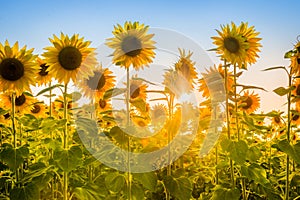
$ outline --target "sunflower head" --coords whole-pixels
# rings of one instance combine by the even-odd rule
[[[20,115],[28,113],[30,113],[30,111],[33,107],[34,98],[29,94],[30,93],[25,92],[20,95],[15,97],[15,109],[16,113],[20,114]],[[0,95],[0,101],[1,99],[0,107],[9,108],[13,107],[12,106],[12,97],[9,93],[5,93]]]
[[[260,105],[260,99],[258,95],[253,92],[251,94],[247,91],[248,92],[244,92],[244,93],[241,97],[239,104],[240,109],[244,111],[249,114],[252,113],[258,109]]]
[[[100,68],[98,68],[93,71],[93,75],[89,76],[85,78],[78,84],[82,91],[85,95],[86,96],[92,99],[102,97],[104,93],[108,90],[113,88],[115,84],[115,76],[113,76],[111,71],[107,68],[103,69],[101,65]]]
[[[15,92],[17,96],[21,95],[25,91],[30,91],[30,85],[35,84],[35,80],[36,74],[38,70],[38,66],[35,60],[36,56],[32,54],[33,49],[27,50],[25,45],[22,49],[19,49],[18,41],[11,47],[7,40],[4,45],[0,43],[0,85],[1,91],[11,93]]]
[[[288,58],[290,58],[291,62],[290,66],[291,68],[291,72],[296,75],[299,75],[300,73],[300,41],[298,41],[298,42],[295,46],[294,44],[294,49],[286,53],[285,57]]]
[[[198,80],[199,86],[199,91],[202,92],[202,96],[206,98],[208,98],[211,96],[209,88],[207,84],[207,82],[212,83],[212,86],[218,88],[213,88],[213,91],[222,91],[223,88],[225,84],[225,72],[222,65],[223,64],[219,64],[218,68],[215,66],[208,69],[207,68],[205,73],[202,73],[202,78]],[[232,91],[233,89],[234,80],[231,72],[227,72],[227,87],[228,91]],[[219,79],[221,75],[222,80],[217,85],[216,83]]]
[[[186,53],[184,49],[179,49],[180,55],[179,59],[175,64],[175,70],[182,74],[182,77],[184,77],[190,85],[190,88],[194,88],[195,80],[197,77],[197,73],[195,67],[194,68],[195,62],[194,63],[191,59],[191,57],[193,53],[189,51],[186,55]]]
[[[145,101],[147,97],[146,91],[148,86],[144,83],[143,82],[142,80],[136,79],[135,78],[137,77],[133,77],[130,81],[130,100],[135,100],[140,98],[141,99]]]
[[[47,85],[50,83],[52,78],[48,71],[49,65],[47,65],[45,61],[39,57],[37,59],[37,63],[38,63],[40,67],[39,66],[39,71],[38,71],[36,79],[38,86]]]
[[[262,45],[260,43],[261,38],[257,37],[259,34],[259,32],[256,32],[254,26],[248,27],[248,23],[246,23],[242,22],[238,28],[237,32],[243,37],[248,44],[248,48],[246,48],[246,56],[242,67],[246,69],[247,69],[247,64],[251,64],[250,65],[255,63],[257,58],[259,58],[258,53],[259,51],[260,53],[260,47],[262,47]]]
[[[157,104],[151,109],[150,116],[151,114],[151,119],[154,123],[155,122],[162,120],[164,121],[166,119],[167,115],[168,115],[166,106],[162,104]]]
[[[30,114],[34,115],[37,118],[43,118],[47,117],[46,110],[46,106],[45,104],[40,102],[35,102],[37,103],[34,103],[30,111]]]
[[[231,25],[227,24],[228,25],[221,25],[221,31],[217,30],[219,36],[212,37],[213,41],[213,43],[217,46],[216,51],[217,53],[221,55],[221,58],[231,63],[232,64],[236,64],[241,67],[244,63],[246,56],[246,51],[249,47],[249,43],[247,41],[246,43],[246,38],[242,36],[239,32],[239,30],[233,22],[232,21]]]
[[[112,32],[115,37],[107,39],[106,45],[113,49],[114,49],[113,56],[113,63],[122,67],[129,68],[131,64],[136,70],[144,67],[151,63],[155,55],[154,51],[155,47],[154,46],[155,42],[152,39],[155,34],[147,34],[149,27],[139,23],[140,22],[126,22],[123,27],[118,24],[114,27],[114,31]]]
[[[59,39],[56,35],[53,35],[53,39],[49,39],[53,46],[45,48],[46,52],[42,55],[45,57],[45,61],[49,66],[48,70],[50,75],[57,79],[61,83],[67,84],[71,80],[75,83],[78,75],[81,79],[82,78],[92,75],[92,68],[97,64],[95,56],[95,49],[89,47],[91,41],[84,41],[84,37],[80,38],[78,34],[75,34],[71,37],[62,33],[61,34]]]

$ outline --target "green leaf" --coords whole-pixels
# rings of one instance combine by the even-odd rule
[[[286,95],[287,94],[291,91],[295,89],[295,86],[291,86],[291,87],[287,89],[283,87],[279,87],[273,90],[273,93],[274,91],[277,95],[282,96]]]
[[[133,184],[132,187],[132,199],[135,200],[140,200],[144,199],[144,192],[143,188],[139,185],[137,184]]]
[[[125,177],[120,174],[116,172],[114,173],[109,173],[105,178],[105,182],[107,189],[111,191],[116,193],[120,191],[123,187],[125,183]]]
[[[284,58],[292,58],[290,57],[294,56],[295,52],[296,53],[298,52],[294,50],[291,50],[285,53]]]
[[[262,185],[265,185],[269,183],[269,182],[266,176],[266,172],[264,168],[259,165],[255,163],[253,163],[249,166],[241,166],[241,173],[242,175],[247,177],[249,180],[253,180],[253,181]]]
[[[1,151],[0,156],[0,157],[4,163],[5,162],[8,165],[10,169],[15,170],[23,163],[24,159],[24,158],[28,157],[29,153],[29,151],[28,147],[23,146],[16,149],[15,149],[11,146],[7,146]]]
[[[72,146],[70,149],[66,150],[58,150],[54,151],[53,158],[56,164],[59,168],[65,172],[69,172],[77,168],[82,162],[82,151],[80,147],[78,146]]]
[[[130,101],[131,105],[135,106],[138,110],[142,112],[146,112],[147,111],[147,107],[146,102],[142,99],[141,98],[134,100]]]
[[[255,146],[252,146],[252,148],[251,146],[247,152],[246,159],[247,159],[252,162],[254,162],[258,160],[262,155],[262,154],[259,148]]]
[[[237,87],[242,87],[243,89],[241,90],[253,89],[257,89],[262,90],[267,92],[267,90],[263,89],[265,88],[255,86],[247,85],[235,84],[237,85],[233,85]]]
[[[101,200],[105,198],[108,194],[106,190],[102,190],[104,189],[97,185],[92,183],[87,183],[89,184],[80,187],[76,187],[74,190],[74,196],[78,198],[76,199],[93,200]]]
[[[158,179],[155,173],[153,172],[150,172],[146,173],[134,173],[133,176],[134,179],[139,182],[147,189],[153,192],[156,190],[157,181]]]
[[[98,132],[98,128],[95,120],[94,120],[87,118],[80,117],[75,120],[76,128],[77,131],[84,131],[86,135],[87,134],[91,136],[97,136]]]
[[[33,184],[28,184],[28,185],[20,187],[21,188],[15,187],[15,188],[11,190],[10,195],[10,199],[13,200],[38,200],[39,198],[39,191],[38,187]]]
[[[282,140],[277,143],[279,149],[288,155],[296,162],[299,164],[300,164],[300,142],[299,142],[294,145],[292,145],[285,139],[286,140]]]
[[[220,186],[216,186],[216,188],[214,190],[213,195],[211,199],[212,200],[239,200],[241,195],[240,196],[240,192],[239,189],[235,188],[234,189],[230,189],[224,188]]]
[[[54,89],[55,88],[59,87],[63,87],[64,86],[60,84],[56,84],[56,85],[51,86],[44,89],[39,92],[36,96],[38,96],[47,92]]]
[[[126,89],[122,88],[112,88],[114,89],[107,90],[104,95],[103,98],[105,100],[111,98],[115,96],[117,96],[121,94],[125,93]]]
[[[243,164],[244,163],[246,159],[245,155],[247,155],[248,150],[248,146],[246,142],[244,140],[240,140],[238,141],[230,141],[230,143],[227,150],[229,153],[229,157],[237,163],[239,164]]]
[[[261,71],[268,71],[278,69],[282,69],[286,70],[287,69],[283,66],[279,66],[275,67],[267,68]]]
[[[192,184],[188,178],[184,177],[175,178],[171,176],[167,176],[164,181],[165,185],[167,189],[173,197],[174,196],[176,199],[181,200],[186,200],[191,198],[192,192],[192,188],[193,188]]]
[[[146,80],[142,78],[136,77],[131,78],[134,80],[140,80],[147,83],[152,85],[156,85],[156,84]]]
[[[67,98],[68,96],[71,100],[72,98],[72,102],[75,102],[79,100],[82,96],[83,95],[79,92],[75,92],[77,91],[73,92],[72,93],[67,95]]]

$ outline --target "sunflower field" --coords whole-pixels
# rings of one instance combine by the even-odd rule
[[[257,90],[266,90],[262,87],[242,84],[239,79],[259,58],[262,39],[254,27],[245,22],[221,25],[211,39],[215,48],[211,49],[219,58],[219,64],[205,67],[205,71],[198,71],[197,55],[187,46],[177,46],[176,61],[163,69],[163,74],[148,72],[152,67],[162,67],[151,65],[160,54],[155,33],[151,33],[148,26],[139,22],[127,22],[114,26],[111,38],[106,39],[105,47],[111,50],[110,54],[104,56],[110,60],[111,65],[104,64],[91,42],[78,34],[70,35],[62,33],[49,38],[50,43],[39,56],[26,46],[20,48],[18,42],[4,41],[0,46],[0,199],[23,200],[48,200],[52,199],[73,200],[144,200],[190,200],[194,199],[231,200],[245,199],[295,200],[300,199],[300,144],[299,140],[300,108],[300,44],[299,40],[288,52],[283,52],[283,57],[290,60],[290,66],[265,67],[264,73],[274,70],[286,74],[288,82],[285,86],[279,86],[273,90],[277,95],[286,97],[285,111],[273,110],[259,113],[260,99]],[[155,87],[159,84],[150,79],[155,76],[160,77],[160,88]],[[191,93],[198,97],[192,103],[188,98]],[[115,67],[122,71],[121,75],[114,72]],[[144,70],[146,75],[139,75]]]

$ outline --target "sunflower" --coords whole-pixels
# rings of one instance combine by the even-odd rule
[[[51,82],[52,77],[51,76],[47,70],[48,70],[49,65],[46,64],[44,60],[39,57],[38,56],[37,61],[40,67],[38,72],[37,74],[36,81],[38,85],[38,86],[47,85]]]
[[[280,115],[279,115],[272,117],[272,125],[276,126],[280,126],[280,128],[283,124],[283,120],[282,120]]]
[[[7,40],[3,46],[0,42],[0,85],[1,91],[11,93],[15,92],[16,96],[20,96],[25,91],[30,91],[30,85],[35,83],[35,77],[38,70],[38,66],[35,61],[36,55],[32,55],[33,49],[27,50],[25,45],[22,49],[20,49],[17,41],[11,48]]]
[[[213,87],[217,86],[218,87],[224,87],[225,85],[225,72],[223,68],[222,64],[219,64],[218,68],[215,67],[217,66],[211,67],[207,70],[206,68],[206,73],[202,73],[202,77],[204,78],[199,79],[198,84],[199,82],[199,91],[202,92],[202,96],[206,98],[209,98],[210,96],[210,91],[207,85],[207,83],[208,81],[212,88]],[[227,72],[227,88],[229,92],[233,90],[234,80],[231,72]],[[223,79],[222,83],[216,82],[219,78],[219,74]],[[217,88],[213,90],[221,91]]]
[[[136,70],[143,69],[144,65],[150,64],[155,55],[154,49],[155,49],[154,45],[155,43],[152,39],[155,34],[148,34],[147,32],[149,27],[143,24],[139,24],[139,22],[126,22],[123,27],[118,24],[114,27],[114,31],[112,32],[115,37],[107,39],[106,45],[114,50],[113,55],[113,63],[122,67],[129,68],[131,64]]]
[[[64,100],[63,96],[61,96],[57,97],[54,101],[53,103],[52,101],[52,107],[53,109],[52,108],[53,115],[60,117],[58,118],[63,117],[64,101]],[[73,99],[67,98],[67,107],[69,114],[73,114],[73,111],[71,111],[73,108],[77,106],[78,105],[71,100]]]
[[[246,42],[246,38],[242,36],[239,32],[240,31],[232,21],[231,26],[229,24],[225,25],[221,25],[221,31],[217,30],[216,31],[218,32],[219,36],[214,37],[210,37],[214,40],[213,44],[217,45],[216,52],[221,55],[221,58],[224,59],[232,64],[236,64],[240,67],[241,67],[247,57],[247,49],[249,49],[249,44],[250,43]]]
[[[192,89],[191,85],[183,75],[176,70],[174,69],[167,69],[165,73],[164,74],[164,79],[163,84],[165,87],[165,91],[173,94],[178,98],[182,95],[186,93],[190,93],[191,92],[193,88]]]
[[[84,38],[79,38],[79,34],[75,34],[71,37],[62,33],[61,34],[59,39],[55,34],[53,39],[49,39],[53,46],[45,48],[46,52],[42,55],[45,57],[45,61],[49,66],[48,70],[50,75],[58,80],[59,83],[63,83],[67,84],[71,79],[75,84],[78,75],[81,79],[82,78],[93,75],[92,69],[97,63],[95,56],[95,49],[89,47],[91,41],[84,41]]]
[[[294,46],[294,50],[290,51],[293,52],[291,58],[290,56],[291,61],[291,65],[290,65],[292,73],[298,75],[300,75],[300,41]]]
[[[134,125],[140,128],[145,128],[150,124],[151,120],[148,118],[146,118],[138,116],[134,116],[132,117],[131,118],[131,119]]]
[[[250,65],[255,63],[256,62],[256,58],[260,58],[259,57],[257,53],[261,51],[260,50],[259,48],[263,46],[258,42],[262,39],[257,37],[259,34],[259,32],[256,32],[254,28],[254,26],[248,27],[248,23],[246,23],[242,22],[238,28],[238,32],[245,40],[248,44],[249,45],[247,49],[246,47],[246,55],[243,68],[247,69],[247,64],[249,63]]]
[[[168,115],[166,106],[163,104],[157,104],[154,106],[153,107],[150,112],[151,119],[153,122],[157,122],[161,120],[164,121],[166,119],[167,115]]]
[[[93,75],[89,76],[88,77],[83,79],[78,85],[82,90],[82,91],[85,95],[86,96],[92,99],[101,97],[108,90],[113,88],[115,84],[115,76],[112,76],[112,72],[107,68],[103,69],[101,65],[100,68],[94,70]]]
[[[194,68],[195,62],[194,63],[191,59],[191,57],[193,53],[189,51],[186,55],[185,50],[183,50],[179,49],[180,55],[179,59],[175,64],[175,70],[181,74],[186,80],[189,84],[189,88],[194,88],[195,80],[197,77],[197,73],[195,67]]]
[[[96,101],[96,106],[98,112],[99,110],[100,115],[103,112],[110,110],[112,110],[112,106],[109,99],[98,98]]]
[[[145,101],[147,97],[146,91],[148,86],[145,83],[144,84],[142,80],[136,79],[136,77],[133,77],[130,81],[130,100],[133,101],[139,99],[141,99]]]
[[[46,114],[47,110],[46,109],[46,105],[44,103],[38,102],[36,103],[34,103],[31,110],[30,109],[30,114],[34,115],[37,118],[45,118],[49,115]]]
[[[23,114],[30,113],[30,111],[33,107],[34,98],[26,93],[22,93],[21,95],[17,96],[16,95],[15,102],[15,112],[22,115]],[[11,108],[12,106],[11,95],[7,94],[9,93],[5,93],[0,95],[1,103],[1,105],[0,106],[3,107]]]
[[[296,98],[294,99],[298,102],[300,100],[299,96],[300,98],[300,80],[299,78],[295,78],[297,79],[294,79],[293,86],[295,86],[295,88],[296,89],[292,90],[292,95]]]
[[[240,99],[239,105],[240,109],[244,111],[249,114],[252,113],[259,108],[260,104],[260,99],[258,95],[253,92],[251,94],[247,91],[245,92],[244,93],[242,97],[241,95],[241,101]]]
[[[292,113],[292,121],[291,119],[292,124],[299,125],[300,125],[300,115],[298,109],[297,111],[296,109],[297,113]]]

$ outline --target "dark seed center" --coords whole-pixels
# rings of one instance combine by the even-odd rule
[[[95,72],[94,75],[94,76],[88,78],[87,83],[90,89],[94,90],[98,89],[99,90],[103,88],[105,84],[106,80],[104,75],[103,74],[99,72]]]
[[[227,50],[232,53],[237,53],[239,51],[240,47],[239,43],[237,39],[232,37],[227,37],[229,38],[225,38],[224,41],[224,45]]]
[[[24,74],[24,66],[18,59],[14,58],[5,58],[0,64],[0,73],[3,78],[9,81],[15,81],[21,78]]]
[[[241,102],[246,104],[246,105],[242,107],[245,109],[249,109],[253,104],[253,100],[249,97],[247,97],[247,99]]]
[[[129,56],[134,57],[140,54],[140,53],[142,49],[142,45],[141,41],[137,38],[133,36],[128,36],[124,38],[121,44],[121,48],[125,55]]]
[[[47,70],[49,66],[45,64],[41,64],[40,67],[39,75],[41,76],[45,76],[48,75],[48,71],[45,70]]]
[[[143,121],[141,119],[138,123],[139,126],[141,127],[145,127],[146,125],[147,124]]]
[[[298,58],[297,61],[298,64],[300,64],[300,58]]]
[[[17,106],[21,106],[22,105],[26,102],[26,98],[24,94],[20,95],[22,96],[16,97],[15,101],[15,105]]]
[[[74,70],[79,67],[80,67],[82,60],[82,55],[80,51],[76,48],[71,46],[69,46],[64,48],[59,52],[58,59],[60,64],[64,69],[69,70]]]
[[[279,116],[275,116],[274,119],[275,123],[280,123],[280,117]]]
[[[296,90],[296,94],[297,96],[300,95],[300,83],[298,86],[297,84]]]
[[[41,108],[40,106],[36,104],[37,105],[34,105],[32,110],[30,111],[35,114],[40,112]]]
[[[130,85],[130,97],[133,99],[137,98],[140,94],[140,88],[136,85],[132,84],[134,85]]]
[[[292,115],[292,119],[293,121],[297,121],[298,120],[300,116],[296,114],[293,113]]]
[[[7,113],[3,115],[5,119],[8,119],[10,117],[10,113]]]
[[[105,108],[107,104],[105,100],[101,99],[99,101],[99,105],[103,110]]]

